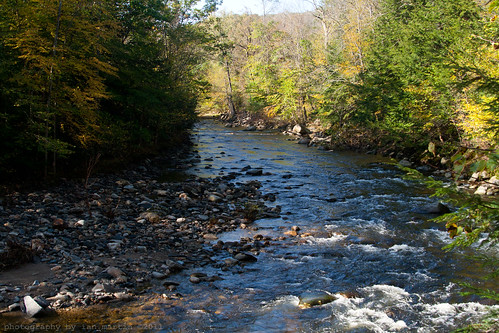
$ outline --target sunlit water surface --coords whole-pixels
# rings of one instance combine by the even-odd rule
[[[457,282],[475,280],[484,273],[478,267],[460,255],[446,253],[440,249],[451,241],[443,227],[427,220],[433,216],[423,214],[427,206],[436,202],[422,186],[402,179],[403,174],[380,157],[341,152],[324,151],[297,144],[288,137],[269,132],[249,132],[228,128],[209,120],[200,122],[193,131],[195,163],[187,172],[202,177],[216,177],[238,172],[234,182],[259,180],[262,184],[261,192],[276,194],[277,201],[266,204],[282,206],[281,218],[259,219],[251,226],[258,230],[246,229],[219,235],[221,241],[239,241],[241,237],[252,237],[257,234],[280,237],[293,226],[301,227],[300,234],[310,233],[307,237],[289,237],[266,248],[258,256],[258,261],[247,265],[237,273],[213,267],[200,268],[204,273],[220,276],[221,280],[211,283],[192,284],[187,281],[191,270],[170,278],[181,283],[176,292],[184,296],[176,300],[161,298],[161,292],[144,302],[116,310],[97,309],[96,316],[84,319],[89,323],[110,321],[116,324],[144,325],[145,331],[180,332],[447,332],[475,321],[486,312],[486,307],[475,298],[460,297]],[[336,300],[327,304],[304,309],[299,306],[299,296],[308,292],[326,292],[335,296]],[[264,176],[247,176],[241,169],[246,166],[263,169]],[[219,263],[224,257],[212,258]]]

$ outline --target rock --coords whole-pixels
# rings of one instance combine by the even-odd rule
[[[242,130],[245,131],[256,131],[257,129],[257,127],[252,125],[251,125],[249,126],[248,126],[244,129]]]
[[[489,188],[488,185],[482,184],[484,185],[480,185],[476,191],[473,193],[476,195],[487,195],[487,192]]]
[[[41,314],[43,311],[43,307],[30,296],[26,296],[23,298],[23,302],[21,305],[22,310],[26,313],[27,316],[31,318]]]
[[[133,300],[134,296],[125,292],[116,292],[118,293],[114,293],[113,295],[116,299],[120,301],[124,301],[124,302]]]
[[[294,230],[289,230],[283,233],[288,236],[296,237],[299,234]]]
[[[410,167],[414,164],[406,159],[401,159],[403,160],[399,161],[399,164],[403,167]]]
[[[257,260],[257,258],[249,254],[245,253],[238,253],[233,257],[237,260],[241,262],[256,262]]]
[[[64,230],[68,228],[68,226],[66,222],[62,219],[60,218],[56,218],[55,220],[54,218],[52,225],[54,229],[59,230]]]
[[[135,249],[136,252],[145,253],[147,253],[147,247],[145,246],[136,246]]]
[[[141,202],[137,205],[143,209],[149,209],[153,206],[152,205],[150,202],[146,201],[143,201]]]
[[[121,245],[121,243],[117,242],[111,242],[107,244],[107,246],[110,250],[115,251],[120,249]]]
[[[44,297],[40,296],[36,296],[34,299],[41,307],[45,309],[49,307],[50,306],[50,302],[47,301]]]
[[[497,176],[495,176],[491,177],[488,181],[488,183],[496,186],[499,186],[499,180]]]
[[[430,204],[423,208],[421,212],[419,213],[428,214],[446,214],[450,212],[450,209],[444,204],[440,202],[436,203]]]
[[[314,306],[323,305],[332,302],[337,299],[337,297],[326,292],[322,291],[318,291],[314,292],[307,292],[300,295],[299,300],[299,306],[302,308],[309,308]]]
[[[190,282],[196,284],[200,283],[201,281],[201,279],[195,276],[191,276],[189,279]]]
[[[293,127],[292,132],[295,134],[304,135],[310,132],[305,127],[298,124]]]
[[[151,276],[156,279],[160,279],[159,280],[166,278],[169,274],[171,272],[167,271],[169,272],[160,273],[162,272],[153,271],[155,272],[152,272]]]
[[[106,273],[110,275],[115,278],[118,278],[126,275],[123,271],[116,267],[111,266],[106,269]]]
[[[206,281],[207,277],[208,276],[204,273],[196,272],[191,274],[189,280],[190,282],[195,284],[199,283],[203,281]]]
[[[310,138],[306,137],[302,137],[298,142],[298,144],[303,144],[307,145],[310,144],[311,141]]]
[[[17,303],[14,303],[8,306],[8,309],[10,312],[19,311],[21,310],[21,304],[16,302]]]
[[[161,196],[168,196],[168,191],[164,190],[157,190],[155,191],[156,195]]]
[[[216,202],[214,203],[222,201],[222,197],[219,196],[215,194],[210,194],[207,199],[211,202]]]
[[[171,286],[179,286],[180,284],[180,283],[173,281],[165,281],[161,284],[164,284],[162,285],[166,287]]]
[[[204,234],[203,237],[204,239],[209,240],[216,240],[219,238],[214,234]]]
[[[58,302],[56,301],[63,302],[68,301],[70,298],[67,294],[59,293],[57,295],[49,298],[47,299],[51,302]]]
[[[263,170],[261,169],[251,169],[246,172],[247,175],[256,176],[258,176],[263,174]]]
[[[239,261],[233,258],[227,258],[224,260],[224,264],[227,266],[232,266],[236,265]]]
[[[161,221],[161,219],[159,215],[157,213],[153,212],[145,212],[141,214],[140,217],[152,223],[157,223]]]
[[[129,192],[133,192],[136,191],[135,187],[132,185],[127,185],[123,187],[123,189]]]
[[[109,284],[102,283],[98,283],[92,288],[92,292],[95,293],[112,292],[116,292],[116,288],[115,288]]]

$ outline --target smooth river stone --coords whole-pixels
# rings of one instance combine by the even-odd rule
[[[332,302],[337,299],[337,297],[326,292],[322,291],[317,291],[313,292],[306,292],[299,296],[299,306],[302,308],[308,308],[319,305],[323,305]]]

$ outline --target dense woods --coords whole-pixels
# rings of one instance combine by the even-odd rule
[[[262,0],[263,15],[215,13],[220,0],[148,0],[110,1],[40,0],[34,1],[0,0],[0,183],[69,175],[87,176],[82,197],[92,219],[88,180],[92,169],[101,157],[107,162],[126,162],[186,141],[185,132],[195,123],[197,113],[218,113],[225,120],[252,118],[279,125],[320,123],[323,137],[331,137],[331,146],[373,152],[428,165],[425,171],[443,170],[457,181],[487,180],[487,187],[479,193],[439,182],[411,169],[405,169],[413,179],[423,180],[452,205],[453,211],[440,217],[454,241],[448,248],[468,247],[479,242],[485,249],[483,258],[491,273],[485,277],[496,281],[499,275],[496,252],[498,239],[499,204],[497,200],[499,153],[499,0],[310,0],[315,9],[305,13],[271,13],[273,0]],[[200,202],[199,211],[205,209],[203,200],[218,204],[223,197],[200,195],[226,188],[229,195],[229,183],[204,185],[190,193]],[[229,206],[219,209],[214,206],[196,218],[212,226],[221,221],[205,214],[229,210]],[[171,195],[149,178],[135,182],[151,187],[146,194]],[[498,292],[468,285],[475,294],[498,301]],[[190,200],[186,193],[178,194],[180,190],[163,202],[168,207],[176,200]],[[123,186],[123,192],[133,200],[136,188],[130,184]],[[111,222],[122,198],[115,207],[105,212]],[[176,218],[169,212],[169,219],[183,226],[186,218]],[[141,201],[133,214],[152,203]],[[248,203],[243,212],[254,213],[253,206]],[[244,192],[239,198],[250,198],[252,192]],[[254,176],[262,175],[262,169],[255,169]],[[490,196],[485,199],[472,193]]]
[[[417,160],[439,167],[441,158],[463,153],[464,148],[494,149],[497,143],[497,69],[498,53],[497,48],[498,26],[496,20],[497,3],[466,0],[447,1],[363,0],[314,0],[315,11],[301,14],[253,15],[224,15],[211,19],[212,34],[217,42],[214,47],[218,55],[213,61],[211,68],[212,97],[204,107],[208,109],[218,108],[223,112],[229,110],[297,122],[320,119],[333,136],[333,144],[367,150],[377,148],[382,151],[402,153]]]
[[[196,1],[74,1],[70,0],[48,1],[5,1],[0,5],[0,101],[1,107],[0,120],[0,172],[5,179],[16,171],[24,176],[56,173],[61,162],[67,170],[99,155],[119,159],[149,152],[174,141],[179,133],[193,122],[197,98],[203,84],[196,66],[200,63],[200,54],[203,36],[197,23],[215,9],[213,2],[207,2],[203,9],[195,9]]]
[[[1,140],[0,168],[4,176],[20,171],[29,174],[55,174],[60,163],[67,169],[101,154],[118,159],[152,151],[176,138],[178,132],[194,123],[194,109],[223,112],[230,118],[247,114],[274,120],[302,123],[319,119],[333,137],[333,145],[401,153],[438,167],[443,157],[472,160],[484,150],[494,150],[498,136],[497,3],[467,0],[447,1],[363,0],[313,0],[315,10],[305,13],[270,14],[268,1],[262,1],[266,15],[213,14],[217,1],[208,1],[201,10],[198,1],[61,1],[3,1],[1,8],[0,72]],[[457,167],[464,169],[466,162]]]

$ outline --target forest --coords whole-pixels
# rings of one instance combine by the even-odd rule
[[[497,1],[312,0],[315,10],[310,12],[255,15],[215,13],[217,1],[209,1],[201,8],[197,0],[179,1],[4,1],[1,8],[0,71],[1,137],[0,169],[5,180],[14,174],[44,176],[67,172],[98,156],[119,160],[150,153],[184,139],[179,133],[193,124],[197,112],[216,111],[229,117],[250,115],[273,121],[304,123],[319,119],[330,135],[334,146],[365,150],[396,151],[438,168],[452,158],[459,173],[486,153],[493,157],[498,139],[498,45]],[[486,158],[478,167],[493,169],[495,158]],[[271,1],[262,2],[268,9]]]
[[[471,160],[482,153],[476,152],[493,151],[497,147],[498,129],[497,117],[498,107],[498,47],[497,1],[487,2],[462,0],[450,1],[359,0],[324,0],[314,1],[315,11],[299,14],[286,13],[274,15],[224,15],[210,18],[208,25],[216,42],[213,47],[217,57],[209,67],[211,88],[210,99],[202,106],[208,109],[218,108],[222,112],[237,112],[300,123],[319,119],[332,136],[333,145],[364,150],[375,149],[401,152],[417,161],[440,167],[441,157],[456,159],[464,155]]]
[[[202,114],[218,114],[227,123],[249,118],[262,121],[270,127],[319,124],[325,137],[331,137],[328,148],[371,152],[409,161],[415,166],[424,165],[429,172],[442,170],[458,183],[466,183],[471,178],[487,182],[496,190],[499,184],[499,0],[309,0],[315,9],[302,13],[272,13],[273,0],[261,0],[264,15],[217,12],[221,0],[144,0],[110,1],[40,0],[34,1],[2,0],[0,8],[0,186],[62,178],[88,178],[95,165],[114,171],[132,161],[155,155],[189,142],[188,132]],[[456,209],[438,218],[453,241],[447,248],[487,245],[483,260],[491,273],[484,278],[497,282],[497,256],[492,250],[497,249],[499,212],[497,191],[482,197],[454,186],[406,168],[409,177],[424,182]],[[230,209],[214,207],[223,200],[216,191],[230,193],[232,184],[206,184],[201,180],[191,192],[184,187],[169,193],[155,181],[134,180],[136,187],[152,187],[146,195],[171,196],[164,205],[180,199],[185,209],[190,194],[199,200],[199,215],[211,228],[224,219],[211,219],[209,214]],[[99,193],[90,194],[86,182],[82,193],[90,222],[92,203],[100,210]],[[498,302],[498,292],[467,284],[472,293]],[[129,203],[137,199],[134,185],[120,179],[111,184],[122,184]],[[169,213],[168,218],[184,228],[186,219]],[[141,201],[135,213],[146,210],[152,207],[152,203]],[[105,212],[111,222],[121,199],[116,193],[117,207]],[[210,201],[213,211],[200,208],[204,201]],[[256,208],[249,204],[240,211],[254,213]],[[199,245],[197,231],[192,231],[192,239]],[[68,226],[53,224],[54,229],[66,230]],[[201,241],[217,239],[212,232]],[[118,243],[108,243],[103,248],[116,247]],[[331,203],[344,198],[325,198]],[[236,197],[248,199],[246,192]],[[16,219],[22,215],[11,214],[9,218]],[[138,230],[135,219],[130,223]],[[56,217],[53,223],[65,221]]]
[[[198,68],[202,63],[204,31],[197,24],[215,10],[215,1],[207,1],[203,8],[195,8],[196,0],[180,1],[75,1],[71,0],[49,1],[27,1],[3,0],[0,7],[0,172],[4,181],[17,174],[25,179],[70,174],[85,167],[88,162],[102,155],[107,160],[128,160],[132,157],[152,153],[183,139],[179,133],[190,126],[195,119],[194,110],[205,83]]]

